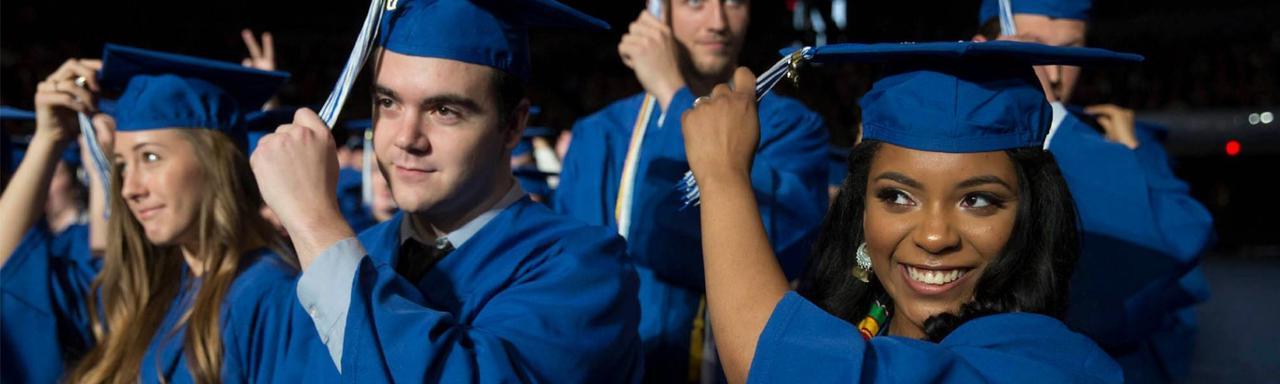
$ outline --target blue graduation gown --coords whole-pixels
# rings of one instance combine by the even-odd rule
[[[939,343],[892,336],[877,336],[868,341],[863,339],[854,325],[831,315],[795,293],[790,291],[778,304],[759,338],[754,358],[749,371],[748,383],[1017,383],[1120,383],[1124,379],[1120,367],[1089,338],[1071,331],[1057,319],[1037,314],[1010,313],[985,316],[966,322]]]
[[[692,325],[705,290],[701,245],[700,212],[694,207],[681,211],[680,192],[674,187],[689,169],[679,119],[692,104],[693,96],[686,87],[674,95],[661,128],[656,108],[647,128],[636,171],[628,249],[640,277],[641,335],[644,345],[648,379],[666,383],[687,380]],[[827,206],[826,177],[827,134],[822,118],[793,99],[771,94],[759,102],[760,130],[759,149],[753,163],[751,180],[768,237],[788,278],[796,278],[805,265]],[[564,161],[560,182],[553,204],[558,211],[595,225],[609,226],[616,232],[615,204],[632,130],[644,96],[637,95],[618,101],[574,124],[572,143]]]
[[[56,382],[62,377],[65,368],[74,363],[94,344],[85,302],[92,281],[101,269],[101,260],[89,254],[87,226],[77,225],[54,237],[35,229],[28,235],[3,270],[4,308],[4,382]],[[261,251],[246,255],[250,260],[237,277],[224,300],[220,321],[224,348],[223,382],[257,382],[336,381],[338,374],[306,313],[297,302],[295,290],[297,271],[273,253]],[[199,281],[184,277],[182,291],[173,301],[143,357],[139,381],[146,383],[170,382],[176,383],[193,382],[181,344],[186,327],[174,327],[191,304]],[[58,342],[49,342],[55,334]]]
[[[507,382],[591,383],[634,382],[640,377],[640,342],[635,332],[640,310],[635,298],[636,276],[624,256],[624,243],[616,234],[554,214],[548,208],[525,197],[500,212],[467,241],[442,259],[415,284],[401,277],[394,269],[399,253],[399,233],[404,212],[359,234],[359,240],[370,256],[362,259],[355,275],[345,330],[341,367],[344,382],[457,382],[480,383]]]
[[[13,383],[50,383],[58,381],[67,366],[73,363],[91,348],[94,341],[90,328],[90,322],[83,296],[101,267],[100,260],[91,256],[88,244],[88,226],[81,224],[72,225],[60,233],[51,233],[42,220],[28,231],[0,272],[0,291],[4,292],[0,304],[0,382]]]
[[[1173,175],[1165,153],[1151,126],[1140,123],[1135,127],[1141,145],[1135,150],[1110,142],[1076,115],[1068,113],[1049,144],[1077,204],[1083,236],[1081,256],[1071,283],[1071,301],[1065,322],[1093,338],[1123,364],[1131,382],[1167,382],[1186,370],[1191,347],[1189,343],[1155,339],[1168,337],[1181,338],[1194,331],[1194,315],[1188,308],[1207,299],[1209,293],[1199,271],[1199,256],[1213,240],[1212,219],[1207,210],[1190,196],[1188,186]],[[1173,352],[1173,345],[1183,346],[1181,352]],[[1165,375],[1152,374],[1165,370]]]
[[[357,233],[366,229],[376,223],[369,208],[363,202],[363,176],[361,170],[352,168],[341,168],[339,174],[337,188],[337,196],[340,210],[345,219],[352,228]]]

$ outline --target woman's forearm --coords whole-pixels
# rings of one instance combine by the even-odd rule
[[[757,341],[776,305],[790,287],[776,259],[763,226],[748,174],[698,176],[702,192],[701,215],[707,301],[713,331],[716,336],[717,349],[727,377],[732,382],[745,382],[756,347]]]
[[[36,134],[33,138],[20,164],[0,198],[0,216],[5,218],[6,224],[0,228],[0,266],[5,264],[25,234],[44,213],[44,208],[50,183],[60,154],[68,144]]]

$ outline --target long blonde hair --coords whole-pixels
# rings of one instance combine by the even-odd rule
[[[203,263],[202,280],[192,306],[184,313],[176,328],[185,325],[184,351],[192,377],[199,383],[216,383],[221,381],[223,350],[220,321],[221,304],[242,266],[247,262],[241,255],[258,248],[270,247],[296,266],[296,261],[281,238],[258,212],[263,203],[246,157],[225,134],[205,129],[179,129],[184,138],[191,143],[202,169],[206,187],[197,215],[197,256]],[[141,225],[130,212],[120,192],[123,184],[121,169],[116,167],[111,172],[112,186],[110,202],[109,237],[102,270],[93,282],[87,302],[96,344],[76,366],[68,377],[70,381],[92,383],[119,383],[136,382],[140,376],[142,360],[152,339],[158,336],[157,331],[181,287],[184,261],[178,245],[158,246],[148,241]]]

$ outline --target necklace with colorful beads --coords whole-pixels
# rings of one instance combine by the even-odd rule
[[[877,300],[872,303],[872,304],[867,316],[858,324],[858,329],[865,341],[880,333],[882,327],[886,322],[888,315],[888,309]]]

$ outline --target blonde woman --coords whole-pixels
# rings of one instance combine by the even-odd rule
[[[222,382],[302,380],[286,361],[305,366],[311,351],[327,363],[327,353],[294,295],[297,262],[273,229],[258,213],[263,203],[246,157],[242,114],[264,103],[288,75],[244,68],[237,65],[109,45],[102,61],[71,60],[40,85],[36,98],[37,128],[32,149],[0,203],[0,215],[30,222],[40,196],[22,189],[43,188],[52,161],[45,152],[65,146],[76,134],[76,112],[93,112],[92,102],[100,91],[118,87],[123,89],[113,115],[116,128],[111,147],[104,149],[112,163],[107,249],[100,261],[85,252],[52,252],[49,248],[22,244],[4,262],[4,269],[45,279],[22,287],[5,287],[6,292],[41,292],[25,296],[50,302],[44,306],[57,320],[57,334],[78,334],[89,341],[86,350],[61,350],[69,360],[64,379],[74,382]],[[0,254],[9,255],[15,247],[8,240],[28,228],[5,227],[0,235]],[[5,334],[24,334],[24,327],[40,330],[42,325],[5,323]],[[336,373],[326,363],[310,368],[312,374]],[[12,367],[20,371],[47,367]],[[49,333],[36,331],[30,337]]]

